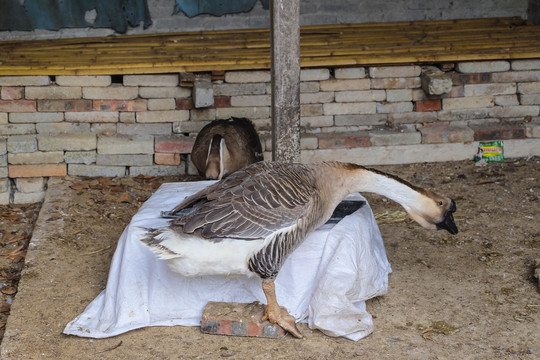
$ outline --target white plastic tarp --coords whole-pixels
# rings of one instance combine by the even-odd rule
[[[64,333],[83,337],[104,338],[114,336],[135,329],[150,326],[199,326],[203,309],[208,301],[239,302],[266,302],[260,278],[207,276],[191,278],[178,275],[170,271],[165,260],[160,260],[144,245],[137,240],[142,228],[166,227],[168,220],[160,217],[161,210],[170,210],[186,197],[213,183],[209,181],[163,184],[143,205],[120,237],[111,265],[106,289],[89,304],[84,311],[66,326]],[[319,329],[329,336],[342,336],[352,340],[358,340],[373,332],[374,326],[371,315],[366,311],[365,300],[386,293],[390,268],[381,236],[370,207],[366,205],[334,225],[327,224],[310,234],[306,239],[286,260],[275,282],[277,298],[281,306],[285,306],[298,321],[307,322],[310,328]]]

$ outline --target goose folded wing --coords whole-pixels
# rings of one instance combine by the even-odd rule
[[[265,176],[259,175],[252,176],[240,185],[231,187],[221,192],[219,197],[214,193],[207,194],[207,200],[186,217],[172,221],[179,225],[183,225],[183,232],[192,233],[208,239],[231,238],[246,240],[262,239],[276,232],[293,226],[309,212],[315,201],[316,193],[305,184],[299,188],[288,179],[266,174]]]
[[[219,196],[227,191],[240,185],[244,181],[247,174],[244,170],[239,170],[223,180],[215,183],[196,193],[187,197],[170,211],[172,215],[176,214],[184,209],[198,205],[207,201],[215,200]]]

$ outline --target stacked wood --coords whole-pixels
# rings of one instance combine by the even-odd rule
[[[177,33],[24,41],[12,41],[0,42],[0,75],[70,75],[129,74],[218,71],[260,69],[270,69],[270,29],[245,29],[239,30],[205,31]],[[531,25],[520,18],[489,18],[480,19],[410,22],[400,22],[307,26],[301,27],[301,66],[306,67],[443,62],[508,59],[540,58],[540,26]]]

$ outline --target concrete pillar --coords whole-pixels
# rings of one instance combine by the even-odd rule
[[[272,158],[277,161],[294,162],[300,162],[300,28],[299,24],[300,6],[300,0],[271,0],[270,5],[271,21],[272,99],[272,126],[273,130],[272,147]]]

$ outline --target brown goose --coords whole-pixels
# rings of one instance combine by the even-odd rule
[[[199,133],[194,144],[191,156],[192,161],[198,170],[200,175],[210,179],[221,179],[231,173],[252,163],[263,160],[261,143],[253,124],[250,120],[243,118],[232,118],[228,120],[216,120],[205,126]]]
[[[265,317],[298,337],[303,337],[296,327],[294,318],[283,308],[278,305],[275,294],[274,281],[285,259],[305,238],[307,234],[326,222],[335,208],[346,195],[356,192],[374,192],[385,196],[401,204],[413,219],[427,229],[445,229],[455,235],[458,231],[452,215],[456,208],[454,201],[431,191],[417,187],[392,175],[350,163],[332,162],[308,165],[273,162],[258,162],[247,167],[185,199],[171,211],[180,215],[177,219],[171,220],[168,227],[157,229],[148,229],[140,240],[163,259],[167,259],[171,270],[185,276],[216,275],[231,276],[235,275],[260,276],[267,301],[267,309]]]

